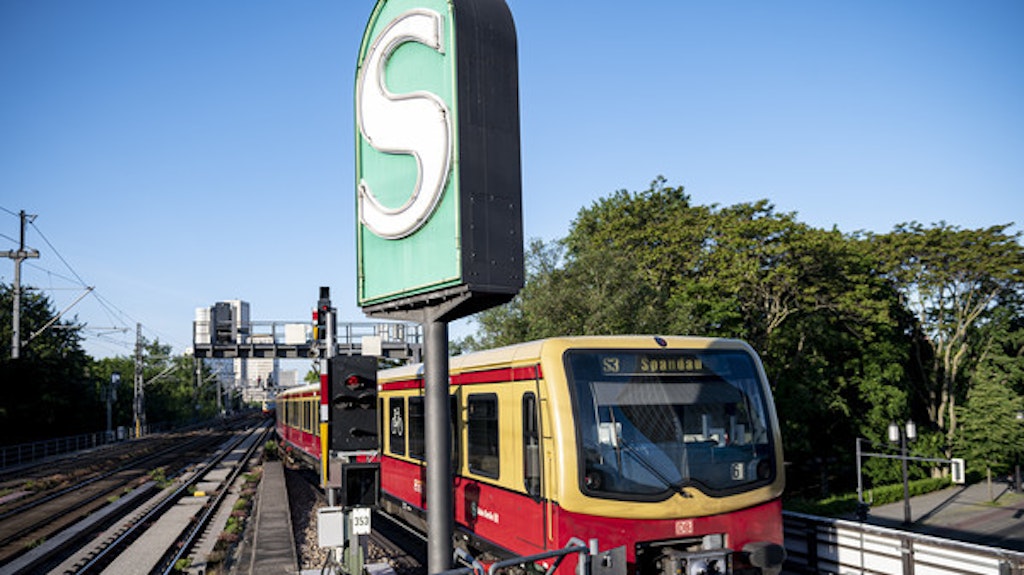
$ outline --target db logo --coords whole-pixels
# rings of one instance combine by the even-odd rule
[[[681,536],[692,535],[694,532],[694,524],[693,520],[677,520],[675,523],[675,536]]]

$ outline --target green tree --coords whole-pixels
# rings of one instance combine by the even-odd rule
[[[88,370],[93,381],[94,392],[101,403],[105,422],[107,388],[111,385],[111,377],[116,373],[119,380],[113,397],[111,413],[111,424],[114,429],[121,426],[131,427],[133,423],[133,396],[134,362],[133,358],[119,356],[94,360]]]
[[[74,321],[60,320],[47,329],[43,327],[57,315],[50,299],[32,288],[24,288],[21,300],[21,353],[18,359],[11,358],[13,292],[11,286],[0,284],[0,342],[0,381],[4,382],[4,392],[0,397],[0,435],[4,443],[14,443],[96,430],[100,424],[98,405],[87,371],[88,357],[81,347],[81,326]]]
[[[214,416],[217,411],[216,386],[208,383],[197,386],[196,376],[195,359],[191,357],[171,355],[171,346],[155,341],[145,342],[143,357],[143,375],[147,422],[151,425],[158,424],[177,425]],[[214,377],[204,362],[201,366],[202,381],[207,382]]]
[[[969,471],[990,471],[996,473],[1005,473],[1024,456],[1024,422],[1016,418],[1017,414],[1024,412],[1024,398],[1010,387],[998,367],[987,363],[978,369],[974,376],[974,383],[968,392],[965,404],[958,408],[961,421],[956,444],[956,453],[965,459]]]
[[[215,376],[205,361],[200,364],[201,383],[197,385],[195,358],[171,354],[171,346],[143,339],[142,365],[146,423],[151,426],[176,426],[189,422],[214,417],[217,413],[216,385],[210,382]],[[118,373],[120,380],[113,412],[113,426],[133,427],[134,421],[135,355],[106,358],[94,361],[90,369],[95,384],[96,394],[102,401],[104,388],[109,383],[111,374]]]
[[[958,409],[959,426],[955,446],[955,455],[966,459],[969,470],[977,471],[988,470],[998,473],[1004,472],[1024,458],[1024,326],[1020,315],[1012,316],[1007,308],[1001,308],[995,318],[982,329],[989,334],[977,365],[971,376],[971,385],[964,405]]]
[[[1020,243],[1021,233],[1009,233],[1009,224],[977,229],[963,229],[943,223],[929,227],[913,222],[897,226],[892,233],[871,238],[883,260],[883,270],[901,295],[902,305],[914,316],[913,379],[916,393],[930,421],[947,435],[947,452],[958,430],[957,406],[967,395],[971,378],[962,375],[971,365],[976,365],[985,342],[980,333],[1006,306],[1019,299],[1024,283],[1024,248]]]
[[[862,428],[884,429],[889,420],[906,412],[903,369],[907,354],[898,299],[890,285],[876,273],[878,261],[867,242],[833,231],[817,230],[797,221],[794,214],[777,213],[767,200],[724,207],[695,205],[681,187],[670,187],[660,177],[645,192],[618,191],[580,211],[565,240],[546,244],[535,240],[527,251],[527,282],[522,291],[509,305],[480,313],[478,343],[488,347],[554,335],[634,333],[671,333],[740,338],[749,341],[762,355],[779,404],[787,450],[797,461],[812,461],[821,453],[836,455],[851,451]],[[829,466],[820,460],[815,475]]]

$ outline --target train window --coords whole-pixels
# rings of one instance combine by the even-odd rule
[[[535,498],[540,497],[540,481],[541,477],[540,466],[540,439],[536,399],[534,393],[527,393],[523,395],[522,409],[523,425],[524,473],[524,485],[528,494]]]
[[[498,410],[496,394],[470,394],[468,398],[467,432],[468,436],[468,454],[467,461],[471,472],[476,474],[498,479],[500,469],[499,456]]]
[[[389,400],[389,420],[390,452],[394,454],[401,455],[405,455],[405,403],[404,398],[398,397],[394,397]]]
[[[423,460],[425,457],[425,437],[424,414],[424,397],[410,397],[408,403],[408,442],[409,456],[413,458]]]

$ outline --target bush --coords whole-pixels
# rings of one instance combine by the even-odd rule
[[[279,447],[276,441],[272,440],[268,440],[264,445],[263,456],[265,460],[275,460],[279,459]]]
[[[847,493],[820,500],[810,500],[797,498],[784,501],[785,510],[827,517],[837,517],[855,514],[857,503],[857,493]],[[864,493],[864,497],[873,507],[903,501],[903,485],[901,484],[887,485],[868,490]],[[943,489],[951,485],[951,480],[948,476],[943,478],[929,478],[911,481],[909,485],[910,496],[920,495]]]
[[[869,491],[865,498],[875,506],[883,505],[902,501],[904,496],[902,483],[900,484],[882,486]],[[909,492],[911,497],[937,491],[945,488],[951,485],[951,480],[948,476],[941,478],[929,478],[911,481],[909,483]]]

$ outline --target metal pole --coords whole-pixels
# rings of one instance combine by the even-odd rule
[[[135,429],[135,437],[138,438],[142,436],[145,426],[143,374],[143,361],[142,357],[143,349],[141,323],[137,323],[135,354],[133,406],[133,417]]]
[[[900,429],[901,449],[901,453],[904,500],[904,525],[909,525],[912,523],[911,518],[911,510],[909,488],[908,463],[907,454],[907,436],[905,431]]]
[[[25,224],[34,220],[36,216],[27,214],[21,209],[20,214],[20,233],[19,250],[3,252],[0,255],[13,259],[15,264],[12,292],[13,299],[11,359],[16,359],[20,357],[21,342],[20,331],[21,292],[20,275],[21,264],[24,259],[40,257],[37,250],[25,250]]]
[[[193,407],[194,419],[198,421],[200,409],[200,400],[201,386],[203,382],[202,375],[202,359],[195,355],[193,356],[195,369],[195,384],[193,392]]]
[[[12,335],[12,344],[11,355],[12,359],[18,359],[20,355],[21,342],[20,341],[20,317],[21,297],[20,274],[21,264],[22,260],[19,258],[15,258],[15,264],[13,290],[13,312]],[[24,212],[22,212],[22,218],[24,218]]]
[[[218,416],[222,416],[225,414],[224,410],[222,394],[223,392],[222,387],[222,383],[219,374],[216,379],[216,385],[217,407]]]
[[[107,387],[106,400],[106,441],[111,441],[113,436],[112,419],[112,404],[116,398],[116,391],[120,381],[120,373],[112,373]]]
[[[860,441],[862,440],[858,437],[856,440],[856,457],[857,479],[857,491],[858,503],[861,504],[864,502],[863,495],[862,472],[861,465],[861,446]]]
[[[1021,469],[1018,456],[1017,462],[1015,466],[1015,492],[1019,494],[1022,492],[1022,478]]]
[[[326,313],[325,323],[326,331],[324,338],[325,345],[321,355],[321,406],[321,478],[327,499],[328,505],[332,507],[336,505],[336,490],[328,485],[329,481],[330,457],[330,412],[330,384],[329,380],[331,359],[335,356],[334,309],[328,304],[326,309],[320,309],[318,313]],[[328,288],[321,286],[321,298],[329,298]]]
[[[425,374],[425,423],[427,474],[428,573],[438,573],[450,569],[452,556],[453,513],[452,496],[450,417],[448,365],[448,326],[446,322],[430,319],[425,324],[426,349]]]

